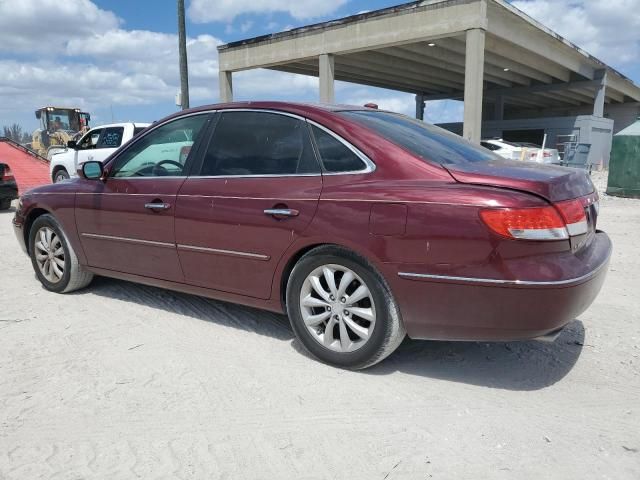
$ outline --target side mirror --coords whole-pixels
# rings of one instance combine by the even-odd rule
[[[67,147],[71,149],[77,149],[77,145],[76,141],[72,140],[71,140],[67,142]]]
[[[82,170],[81,168],[82,175],[85,179],[94,180],[98,180],[102,178],[104,171],[102,162],[96,161],[89,161],[82,164]]]

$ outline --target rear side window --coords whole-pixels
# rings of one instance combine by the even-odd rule
[[[109,127],[104,130],[99,140],[96,148],[116,148],[120,146],[122,142],[124,127]]]
[[[501,158],[495,154],[479,145],[475,145],[452,133],[438,127],[402,115],[387,112],[363,111],[344,111],[339,114],[374,131],[384,138],[405,149],[420,158],[442,164],[460,164],[472,162],[484,162]]]
[[[323,165],[326,172],[335,173],[339,173],[360,171],[365,169],[366,165],[359,156],[343,143],[333,136],[316,126],[312,126],[313,133]]]
[[[134,127],[134,132],[133,136],[135,137],[145,130],[147,128],[145,127]]]
[[[307,124],[299,119],[279,114],[264,112],[224,112],[219,119],[207,150],[201,171],[201,176],[287,175],[315,174],[321,172],[314,153]]]

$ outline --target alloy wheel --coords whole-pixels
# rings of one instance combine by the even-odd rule
[[[316,341],[329,350],[342,353],[352,352],[364,346],[371,337],[376,321],[376,311],[372,293],[361,277],[352,270],[341,265],[329,264],[317,268],[310,273],[304,281],[300,295],[300,308],[305,326]]]
[[[44,226],[36,233],[35,250],[36,263],[41,273],[46,280],[52,283],[58,283],[62,278],[64,274],[65,262],[65,254],[63,245],[61,239],[54,230],[49,227]]]

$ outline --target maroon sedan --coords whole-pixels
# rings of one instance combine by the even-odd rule
[[[14,222],[17,238],[31,258],[38,280],[50,291],[65,293],[87,286],[95,274],[143,283],[288,314],[297,339],[316,357],[331,364],[354,369],[368,367],[389,355],[406,335],[415,339],[507,341],[553,336],[592,303],[604,281],[612,247],[606,234],[597,230],[598,195],[585,171],[505,160],[446,131],[398,114],[364,108],[252,102],[207,106],[176,114],[153,125],[103,163],[86,162],[78,179],[35,189],[23,195]]]

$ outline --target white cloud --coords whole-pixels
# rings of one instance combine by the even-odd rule
[[[39,54],[63,51],[69,38],[85,38],[96,33],[103,33],[116,28],[120,25],[121,21],[113,12],[102,10],[89,0],[0,0],[0,51]]]
[[[609,0],[605,1],[585,0],[581,1],[571,0],[518,0],[513,2],[515,6],[585,50],[609,64],[616,65],[632,64],[640,60],[640,0]]]
[[[332,13],[349,0],[306,0],[302,1],[278,0],[192,0],[187,11],[190,20],[195,23],[230,22],[239,15],[247,13],[259,14],[263,13],[284,12],[299,20],[321,17]]]

